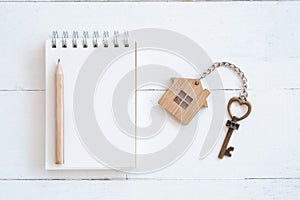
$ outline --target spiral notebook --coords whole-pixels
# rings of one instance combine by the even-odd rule
[[[129,39],[128,32],[122,32],[115,31],[112,33],[105,31],[101,34],[97,31],[90,33],[84,31],[82,35],[75,31],[71,34],[65,31],[60,34],[57,32],[53,32],[53,37],[45,42],[46,58],[45,70],[46,90],[46,169],[50,170],[63,169],[86,169],[131,168],[135,167],[136,137],[127,137],[129,133],[135,136],[135,126],[134,122],[135,114],[135,108],[134,103],[129,104],[117,98],[119,85],[121,79],[122,86],[134,90],[135,77],[131,75],[135,66],[134,42]],[[60,165],[55,164],[55,72],[58,58],[60,61],[64,76],[64,164]],[[127,113],[121,118],[115,114],[112,108],[114,102],[117,102],[118,106],[128,108]],[[131,121],[126,130],[120,130],[115,124],[115,120]],[[106,152],[107,158],[101,151],[101,145],[109,145],[117,147],[110,152]],[[129,76],[124,78],[124,74]],[[115,152],[124,152],[119,154]]]

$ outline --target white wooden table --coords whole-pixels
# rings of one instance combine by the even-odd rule
[[[160,198],[177,199],[271,199],[300,199],[300,67],[300,2],[223,2],[173,3],[95,3],[13,2],[0,2],[0,9],[0,131],[0,199],[140,199],[156,199]],[[155,173],[140,175],[124,174],[111,171],[79,171],[57,172],[44,170],[44,129],[45,125],[44,110],[45,105],[44,64],[44,40],[49,38],[52,30],[77,30],[112,29],[129,30],[144,27],[164,27],[181,33],[193,38],[205,49],[214,61],[230,60],[242,67],[249,79],[250,94],[254,109],[250,118],[241,124],[241,131],[232,138],[231,142],[235,144],[236,150],[232,158],[219,161],[217,157],[225,132],[217,146],[207,159],[198,161],[199,146],[193,145],[184,157],[170,167]],[[235,94],[240,82],[226,72],[221,70],[227,98]],[[153,92],[149,90],[145,94]]]

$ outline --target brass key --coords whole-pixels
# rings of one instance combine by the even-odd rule
[[[242,120],[249,116],[250,112],[251,114],[252,107],[250,102],[245,99],[246,100],[243,100],[237,97],[234,97],[229,100],[227,107],[228,112],[231,119],[227,121],[226,126],[230,127],[229,128],[225,138],[220,152],[218,157],[221,159],[225,156],[223,155],[230,157],[232,156],[230,152],[234,150],[234,147],[230,146],[231,147],[227,148],[230,138],[234,130],[238,130],[239,126],[240,125],[236,122]],[[231,110],[230,110],[232,102],[238,102],[240,106],[241,106],[245,105],[248,109],[246,113],[241,117],[232,116]]]

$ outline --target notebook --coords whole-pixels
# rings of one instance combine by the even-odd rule
[[[204,134],[208,130],[213,133],[208,135],[218,136],[218,127],[213,125],[214,129],[209,129],[212,112],[200,111],[186,127],[181,124],[157,104],[167,88],[172,85],[172,77],[179,77],[199,78],[199,73],[211,65],[211,60],[203,49],[192,40],[181,34],[170,30],[149,28],[133,30],[128,33],[110,32],[84,32],[80,35],[75,31],[70,35],[65,31],[59,36],[55,31],[53,38],[46,41],[46,169],[115,169],[128,172],[148,172],[155,171],[177,161],[188,150],[195,139],[199,129]],[[65,161],[63,165],[55,165],[55,92],[54,77],[58,59],[60,59],[65,78],[64,121],[64,155]],[[208,79],[211,85],[220,84],[213,79]],[[213,121],[223,120],[223,115],[214,115],[220,118]],[[208,146],[215,144],[215,139],[211,142]],[[218,96],[215,101],[223,101]],[[203,87],[208,88],[204,80]],[[197,119],[201,114],[201,120]]]
[[[136,138],[135,137],[135,106],[134,102],[135,96],[135,78],[134,74],[135,70],[135,43],[129,37],[127,32],[121,32],[117,31],[100,33],[97,31],[80,34],[75,31],[71,33],[65,31],[61,33],[54,31],[51,39],[46,40],[45,46],[45,50],[46,109],[46,158],[45,162],[47,170],[69,169],[128,169],[135,167]],[[64,140],[63,144],[64,160],[63,164],[55,164],[55,75],[58,59],[60,60],[64,78]],[[120,94],[124,95],[125,90],[128,90],[133,100],[129,102],[116,99]],[[119,113],[113,109],[113,104],[117,104],[119,111],[123,109],[123,115],[120,121]],[[119,123],[126,123],[126,128],[120,129],[114,124]],[[111,152],[104,152],[104,146],[106,150],[111,146]]]

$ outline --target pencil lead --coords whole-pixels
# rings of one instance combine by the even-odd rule
[[[58,60],[58,65],[60,62],[60,57]]]

